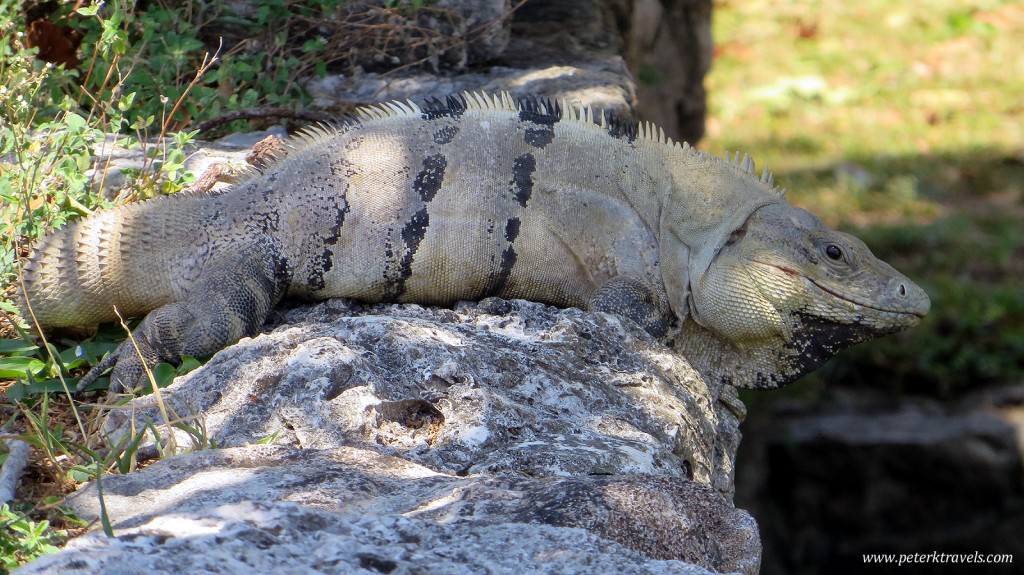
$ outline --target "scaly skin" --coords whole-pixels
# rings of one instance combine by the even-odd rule
[[[847,234],[830,230],[809,212],[779,203],[758,209],[733,235],[694,289],[691,314],[676,339],[675,348],[706,376],[719,378],[741,386],[762,388],[783,385],[817,368],[840,350],[854,344],[912,327],[929,312],[930,302],[926,292],[874,255],[863,242]]]
[[[115,319],[114,308],[126,316],[148,314],[134,333],[142,358],[128,341],[80,381],[79,389],[112,366],[111,390],[134,387],[147,364],[209,354],[258,331],[272,309],[284,296],[319,300],[336,297],[442,305],[494,296],[614,313],[634,321],[655,336],[672,342],[705,377],[747,387],[770,387],[792,381],[847,345],[910,327],[928,311],[928,298],[920,288],[872,255],[860,241],[828,229],[808,213],[787,204],[767,171],[758,179],[749,158],[730,163],[673,142],[648,123],[631,131],[586,111],[532,100],[516,104],[509,95],[467,94],[447,102],[393,103],[362,109],[356,118],[338,127],[314,129],[286,143],[287,157],[226,191],[171,196],[92,215],[40,240],[24,268],[25,293],[18,298],[23,310],[30,301],[42,328],[89,324]]]

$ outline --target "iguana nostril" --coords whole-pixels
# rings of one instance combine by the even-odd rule
[[[900,296],[906,296],[906,288],[905,284],[901,283],[902,284],[899,284],[898,292]]]

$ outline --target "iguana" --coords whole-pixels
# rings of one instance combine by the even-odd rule
[[[913,326],[929,311],[926,292],[872,254],[860,240],[829,229],[808,212],[788,204],[767,170],[758,178],[749,157],[720,159],[666,138],[662,130],[644,122],[631,128],[590,110],[533,98],[517,101],[508,94],[468,93],[441,101],[384,103],[364,108],[339,125],[311,128],[285,142],[288,153],[275,164],[222,192],[178,194],[97,213],[44,236],[24,265],[20,309],[44,328],[94,324],[115,319],[115,307],[124,317],[147,315],[132,334],[146,364],[210,354],[258,330],[281,298],[325,299],[335,297],[441,305],[496,296],[613,313],[632,320],[676,347],[704,376],[746,387],[774,387],[794,380],[848,345]],[[130,341],[124,342],[80,381],[79,390],[113,365],[112,391],[138,384],[144,366]]]

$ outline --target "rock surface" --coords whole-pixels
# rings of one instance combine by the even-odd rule
[[[484,564],[498,572],[605,573],[758,572],[761,548],[755,521],[731,503],[733,461],[743,409],[730,388],[709,388],[685,362],[631,324],[611,315],[557,309],[529,302],[490,299],[449,310],[407,305],[362,305],[338,299],[286,311],[283,326],[220,351],[203,367],[178,379],[161,393],[167,411],[223,449],[192,452],[166,459],[131,474],[103,478],[104,500],[118,539],[94,533],[77,540],[59,555],[28,566],[20,574],[79,566],[116,573],[115,564],[146,565],[145,570],[162,574],[157,561],[224,540],[226,557],[253,565],[295,560],[311,573],[327,564],[335,571],[354,572],[367,560],[387,572],[481,572]],[[106,429],[111,445],[163,419],[153,396],[144,396],[110,412]],[[67,502],[88,520],[99,516],[95,484],[72,495]],[[178,428],[159,427],[165,452],[188,449],[192,436]],[[190,557],[196,570],[215,559]],[[252,445],[270,437],[273,445]]]
[[[223,505],[204,514],[178,514],[162,517],[114,539],[90,536],[71,541],[66,552],[43,558],[16,573],[59,573],[63,575],[193,573],[243,574],[260,573],[382,573],[400,575],[423,573],[517,575],[525,573],[568,575],[599,573],[634,575],[712,575],[710,571],[683,562],[647,559],[634,552],[580,530],[520,524],[476,525],[463,523],[445,524],[395,516],[330,514],[287,503],[244,502],[236,505]]]
[[[703,136],[706,96],[702,82],[711,62],[711,0],[533,0],[523,3],[514,2],[516,9],[503,19],[493,17],[486,22],[499,22],[508,35],[504,42],[488,41],[487,57],[458,59],[457,74],[437,74],[435,70],[411,66],[408,58],[395,60],[394,70],[360,70],[311,79],[305,84],[315,99],[313,107],[331,114],[344,114],[356,106],[383,100],[418,100],[466,91],[509,91],[517,97],[536,95],[605,110],[624,119],[655,121],[674,139],[696,142]],[[451,0],[446,6],[475,3]],[[498,3],[491,2],[487,14],[493,14]]]
[[[281,329],[235,344],[161,395],[166,408],[177,417],[201,425],[220,447],[237,446],[274,436],[276,444],[307,448],[327,448],[353,443],[378,446],[444,473],[511,472],[541,476],[626,473],[648,473],[691,478],[732,496],[732,467],[743,406],[730,404],[732,387],[710,389],[687,363],[641,331],[614,316],[553,308],[528,302],[489,299],[479,304],[466,304],[454,310],[407,305],[366,306],[335,300],[285,313]],[[160,417],[155,396],[147,396],[111,413],[106,423],[110,443]],[[191,436],[177,429],[177,446],[188,448]]]
[[[469,91],[510,91],[515,97],[538,96],[567,101],[575,105],[589,105],[625,118],[634,118],[633,110],[636,103],[636,86],[622,55],[624,41],[615,9],[628,8],[630,2],[597,0],[544,0],[524,3],[503,20],[502,25],[509,35],[506,44],[489,58],[470,68],[457,66],[458,74],[439,74],[434,70],[420,66],[409,66],[416,61],[408,57],[395,59],[393,69],[358,70],[309,79],[305,86],[314,97],[313,107],[329,114],[344,114],[356,106],[379,101],[411,99],[415,101]]]
[[[710,24],[711,0],[532,0],[512,11],[510,0],[443,0],[431,9],[451,13],[467,37],[459,66],[449,65],[440,71],[411,65],[414,55],[398,58],[389,66],[306,79],[304,83],[314,99],[309,111],[322,112],[324,119],[344,117],[359,106],[392,100],[422,100],[470,91],[509,91],[516,97],[539,96],[606,111],[626,121],[641,119],[655,122],[672,138],[694,143],[703,136],[706,99],[703,83],[711,58]],[[147,164],[141,147],[128,150],[115,146],[113,137],[95,146],[96,167],[90,175],[99,193],[111,200],[127,185],[127,177],[121,169],[137,169]],[[240,166],[253,141],[232,141],[230,136],[227,142],[202,142],[188,149],[185,169],[199,177],[215,161]],[[416,26],[424,33],[448,34],[434,13]],[[230,8],[239,15],[250,15],[255,7],[246,0],[234,0]],[[230,45],[239,32],[212,27]],[[284,127],[276,126],[264,133],[285,137]],[[210,39],[216,47],[220,36]],[[158,147],[168,143],[149,142]]]

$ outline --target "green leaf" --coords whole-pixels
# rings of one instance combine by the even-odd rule
[[[281,430],[278,430],[269,435],[259,439],[254,442],[254,445],[267,445],[271,444],[275,441],[279,434]]]
[[[118,457],[118,471],[122,474],[130,473],[132,461],[139,446],[146,435],[145,431],[142,432],[136,434],[126,447],[122,455]]]
[[[78,467],[74,467],[67,472],[67,476],[71,479],[77,483],[84,483],[93,479],[93,474],[90,473]]]
[[[117,107],[121,112],[125,112],[131,107],[134,102],[137,92],[132,92],[122,96],[117,103]]]
[[[9,355],[16,355],[27,352],[34,352],[40,348],[36,346],[19,339],[0,339],[0,354]]]
[[[78,133],[85,129],[87,125],[86,119],[74,112],[67,112],[64,117],[64,123],[67,125],[69,132]]]
[[[41,381],[35,381],[27,383],[21,381],[17,382],[8,389],[7,397],[12,400],[17,399],[23,399],[29,396],[44,393],[64,393],[64,387],[59,379],[54,378]],[[87,391],[91,391],[108,387],[108,378],[103,378],[101,383],[94,382],[87,387]],[[80,378],[69,378],[64,379],[70,391],[74,392]]]
[[[152,369],[153,377],[158,387],[163,388],[168,386],[173,380],[175,376],[175,369],[172,365],[165,363],[158,364]]]
[[[31,357],[4,357],[0,359],[0,379],[24,378],[27,373],[37,373],[45,367],[45,363],[37,358]]]
[[[117,344],[110,342],[103,342],[89,341],[64,350],[58,354],[59,359],[68,369],[72,369],[86,363],[90,365],[97,363],[99,359],[116,348]]]
[[[202,364],[194,357],[186,355],[181,358],[181,365],[176,370],[176,375],[182,375],[188,373],[201,366]]]

